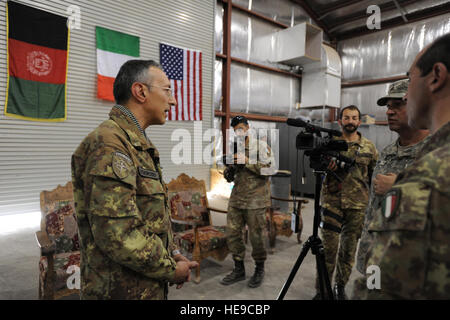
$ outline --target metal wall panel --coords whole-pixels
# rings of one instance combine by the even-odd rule
[[[4,106],[6,86],[6,33],[5,0],[0,0],[0,210],[0,214],[22,213],[39,210],[39,191],[54,189],[59,184],[64,184],[71,179],[70,164],[71,155],[84,137],[106,118],[113,104],[96,99],[96,83],[97,65],[96,58],[95,25],[135,35],[140,37],[141,58],[159,60],[159,42],[165,42],[182,47],[197,49],[203,51],[203,131],[213,126],[213,113],[214,43],[214,30],[215,2],[200,0],[176,0],[156,1],[121,0],[69,1],[54,0],[18,1],[59,15],[68,16],[67,7],[73,4],[81,8],[81,29],[71,31],[67,88],[68,110],[67,121],[60,123],[35,122],[15,119],[4,116]],[[171,141],[172,131],[179,128],[188,129],[193,138],[194,122],[190,122],[168,122],[163,126],[148,128],[149,136],[160,152],[164,175],[166,182],[183,172],[204,180],[209,187],[209,165],[204,164],[190,165],[175,165],[171,160],[171,149],[180,141]],[[192,140],[192,158],[206,146],[207,142],[195,146]]]
[[[437,17],[374,33],[342,41],[338,43],[338,51],[342,60],[342,81],[349,81],[364,80],[382,78],[399,75],[405,75],[414,59],[417,54],[427,45],[440,36],[450,32],[450,14],[446,14]]]

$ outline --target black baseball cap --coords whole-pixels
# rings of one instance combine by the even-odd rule
[[[247,125],[248,125],[248,121],[246,117],[239,115],[234,117],[233,117],[231,121],[231,125],[233,128],[238,125],[238,124],[243,123]]]

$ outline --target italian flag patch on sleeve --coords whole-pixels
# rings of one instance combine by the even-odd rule
[[[393,189],[388,192],[384,198],[382,202],[382,206],[381,206],[384,217],[388,219],[392,217],[395,213],[398,207],[400,198],[401,191],[398,189]]]

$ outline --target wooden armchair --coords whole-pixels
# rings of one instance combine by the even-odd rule
[[[64,187],[60,186],[51,191],[41,191],[40,196],[41,220],[41,230],[36,232],[36,239],[41,251],[41,255],[39,263],[40,274],[39,277],[39,299],[57,299],[80,292],[76,289],[69,289],[66,282],[72,273],[67,273],[68,268],[73,265],[79,268],[80,264],[80,257],[78,235],[78,229],[73,200],[72,183],[68,182]]]
[[[268,230],[270,250],[273,252],[275,245],[277,235],[281,235],[283,236],[290,237],[293,232],[291,228],[291,215],[292,214],[280,211],[280,208],[272,205],[268,210],[267,215]],[[287,199],[275,197],[272,196],[270,200],[274,200],[288,202],[294,202],[294,205],[296,205],[297,213],[299,217],[299,231],[297,234],[297,239],[298,243],[301,243],[301,235],[303,227],[303,221],[301,213],[302,205],[310,202],[308,200],[300,199],[292,200],[294,199]]]
[[[177,245],[184,251],[192,253],[192,259],[198,262],[199,266],[196,270],[196,276],[193,282],[200,283],[200,262],[207,257],[211,256],[217,260],[223,261],[229,252],[226,241],[225,226],[212,226],[210,212],[210,210],[222,213],[228,213],[225,211],[208,207],[205,183],[203,180],[198,180],[185,174],[181,174],[175,179],[171,180],[168,186],[169,201],[170,205],[172,226],[175,234],[174,238]]]

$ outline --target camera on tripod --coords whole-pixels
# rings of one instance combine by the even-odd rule
[[[331,161],[334,160],[338,169],[348,172],[355,164],[355,160],[344,156],[340,154],[340,151],[348,151],[348,145],[346,141],[342,140],[334,140],[332,136],[340,136],[343,134],[339,131],[325,128],[313,125],[300,119],[288,119],[286,124],[293,126],[305,128],[305,129],[296,136],[296,148],[300,150],[305,150],[305,155],[310,157],[310,167],[315,170],[322,171],[327,171],[327,168]],[[321,136],[321,131],[329,134],[325,137]]]

